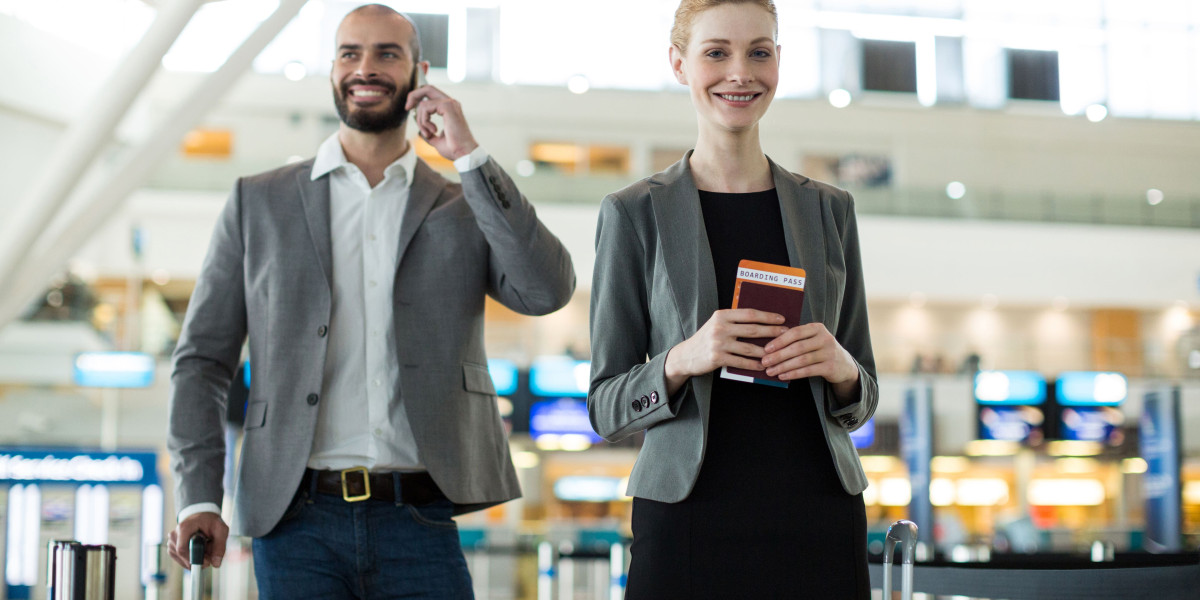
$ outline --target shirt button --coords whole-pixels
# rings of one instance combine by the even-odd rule
[[[319,400],[319,396],[316,394],[309,394],[307,397],[307,403],[311,406],[316,405]]]
[[[379,436],[383,433],[381,428],[376,428],[374,432],[376,434],[375,435]]]
[[[323,325],[319,327],[317,332],[319,337],[325,337],[327,333],[327,326]]]
[[[376,240],[376,236],[373,234],[369,234],[368,238],[370,241],[374,241]]]
[[[376,287],[376,285],[377,285],[375,281],[371,280],[370,282],[369,280],[369,286],[372,287]]]
[[[373,382],[375,386],[379,386],[381,385],[381,381],[379,379],[375,379]]]

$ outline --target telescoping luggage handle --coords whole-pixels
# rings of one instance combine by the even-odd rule
[[[203,566],[208,538],[201,533],[197,533],[189,540],[189,556],[190,570],[188,576],[188,586],[189,594],[185,600],[203,600]]]
[[[918,528],[916,524],[908,520],[899,520],[892,524],[888,529],[885,540],[883,560],[882,585],[884,600],[890,600],[893,587],[891,578],[894,552],[897,542],[902,546],[902,600],[911,600],[913,595],[913,567]]]

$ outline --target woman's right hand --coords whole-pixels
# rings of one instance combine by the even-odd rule
[[[783,334],[788,329],[782,325],[785,319],[782,315],[751,309],[726,309],[714,312],[710,319],[690,338],[674,346],[668,353],[665,364],[665,371],[668,395],[674,395],[690,377],[708,373],[722,367],[730,367],[757,370],[763,370],[760,360],[764,355],[764,348],[738,339],[773,338]]]

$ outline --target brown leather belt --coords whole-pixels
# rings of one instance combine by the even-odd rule
[[[370,473],[361,467],[339,471],[306,469],[300,489],[310,489],[315,477],[315,488],[318,493],[339,496],[348,502],[355,502],[370,499],[391,502],[400,502],[413,505],[423,505],[447,498],[427,472],[412,472]],[[398,477],[400,485],[400,498],[396,499],[396,481]]]

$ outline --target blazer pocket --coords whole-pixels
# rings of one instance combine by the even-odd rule
[[[471,392],[490,395],[495,395],[495,389],[489,372],[486,366],[473,363],[463,363],[463,386],[466,391]]]
[[[249,430],[260,428],[265,424],[265,417],[268,403],[264,401],[259,401],[255,402],[250,402],[247,407],[244,429]]]

